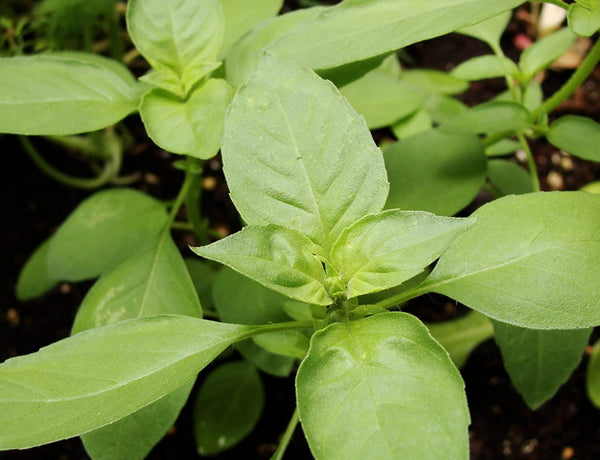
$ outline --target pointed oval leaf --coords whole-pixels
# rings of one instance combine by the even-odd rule
[[[463,62],[453,69],[451,74],[458,78],[471,81],[514,75],[518,73],[519,69],[513,61],[503,56],[487,55],[475,57]]]
[[[600,312],[598,308],[600,269],[600,225],[597,218],[600,212],[600,197],[586,192],[539,192],[501,198],[485,205],[472,215],[479,219],[472,228],[458,237],[440,259],[430,277],[423,285],[423,289],[444,294],[494,319],[518,326],[537,329],[573,329],[590,327],[600,324]]]
[[[223,123],[226,110],[233,96],[233,89],[225,80],[217,79],[210,79],[194,90],[189,98],[184,101],[171,93],[162,89],[154,89],[144,95],[140,107],[140,113],[149,136],[158,145],[169,152],[188,155],[203,159],[210,159],[218,152],[223,132]]]
[[[221,3],[217,0],[133,0],[128,3],[127,20],[128,30],[136,47],[154,68],[165,68],[174,73],[181,81],[185,93],[211,69],[207,64],[212,64],[216,59],[223,40],[224,26],[224,19]]]
[[[22,57],[0,58],[0,132],[16,134],[37,135],[68,135],[98,130],[114,124],[136,110],[140,96],[137,83],[131,74],[115,70],[111,60],[105,59],[86,60],[67,55],[56,54]],[[38,112],[39,116],[32,116],[32,112]],[[109,62],[103,65],[104,60]]]
[[[549,399],[555,395],[558,390],[567,380],[580,362],[592,331],[591,328],[572,330],[536,330],[523,328],[499,322],[493,320],[494,330],[494,338],[500,349],[505,367],[513,384],[530,408],[536,409]]]
[[[191,248],[195,253],[209,259],[223,263],[244,275],[275,291],[300,301],[321,305],[327,305],[331,303],[324,286],[324,271],[320,262],[315,255],[321,250],[305,236],[295,231],[271,225],[273,226],[248,226],[241,231],[207,246]]]
[[[302,359],[306,356],[310,343],[309,338],[301,332],[296,330],[292,330],[286,331],[275,332],[254,337],[252,340],[257,344],[271,353],[294,358]]]
[[[418,2],[411,0],[349,0],[325,10],[311,20],[294,29],[273,44],[269,49],[273,54],[316,69],[330,68],[396,50],[420,41],[446,34],[460,28],[465,27],[520,5],[523,0],[496,0],[492,1],[470,0],[426,0]]]
[[[600,161],[600,124],[587,117],[575,116],[564,116],[552,123],[547,134],[548,141],[555,146],[568,153],[587,160],[596,161]]]
[[[533,192],[533,188],[530,175],[524,169],[518,165],[509,161],[503,160],[490,160],[488,163],[488,179],[493,190],[500,196],[515,194],[523,194]]]
[[[600,29],[600,5],[592,9],[585,8],[584,6],[575,3],[569,4],[568,16],[567,14],[569,28],[576,34],[585,37],[590,37]]]
[[[420,273],[443,253],[456,236],[466,230],[474,224],[474,220],[438,216],[426,212],[391,210],[365,217],[346,229],[340,236],[332,248],[330,260],[339,273],[346,288],[346,296],[350,298],[383,290],[396,286]]]
[[[463,79],[454,76],[448,73],[436,70],[426,69],[410,69],[402,72],[401,76],[402,80],[411,85],[431,93],[446,95],[460,94],[469,88],[469,83]]]
[[[495,51],[500,49],[500,39],[509,22],[512,15],[512,11],[506,11],[495,16],[468,27],[462,28],[456,32],[473,37],[485,42]]]
[[[493,101],[488,103],[482,104],[469,109],[457,115],[457,116],[441,125],[440,129],[445,132],[450,133],[476,133],[487,134],[499,132],[505,132],[515,131],[529,126],[533,122],[531,113],[522,105],[514,102],[500,101]]]
[[[422,210],[443,215],[453,215],[469,204],[479,191],[485,180],[486,172],[486,159],[483,145],[475,135],[462,135],[446,134],[436,130],[430,130],[397,142],[385,150],[384,157],[390,181],[390,192],[386,204],[387,209],[396,208],[407,210]]]
[[[239,342],[235,345],[236,349],[244,359],[252,364],[262,371],[277,377],[288,377],[292,371],[296,359],[291,357],[278,355],[270,352],[259,346],[251,339],[247,339]]]
[[[264,389],[259,375],[255,367],[248,363],[240,361],[224,364],[213,370],[206,378],[199,390],[194,409],[194,430],[199,453],[203,456],[217,454],[232,447],[247,436],[258,422],[264,406]]]
[[[257,70],[235,97],[226,119],[222,153],[225,172],[233,201],[246,222],[258,225],[275,224],[296,230],[308,236],[316,243],[324,247],[330,246],[344,228],[359,218],[382,209],[388,190],[385,169],[381,152],[375,145],[363,118],[357,114],[331,83],[321,79],[309,70],[282,63],[267,54]]]
[[[10,359],[0,365],[0,443],[0,449],[18,449],[31,447],[78,435],[114,422],[155,401],[185,384],[225,349],[257,327],[233,325],[180,316],[163,316],[127,321],[97,329],[92,329],[55,343],[32,354]]]
[[[463,382],[459,373],[443,348],[431,338],[425,326],[413,316],[403,313],[384,313],[348,323],[334,323],[313,336],[308,356],[300,366],[296,381],[298,407],[302,426],[313,454],[318,460],[375,458],[380,459],[468,459],[468,431],[469,417]]]
[[[422,109],[398,121],[391,126],[393,132],[397,139],[402,139],[416,135],[429,130],[432,128],[432,119],[427,110]]]
[[[29,258],[19,274],[16,287],[16,297],[22,302],[40,297],[52,289],[58,284],[58,280],[54,279],[47,270],[47,256],[50,240],[46,239],[35,251]]]
[[[452,360],[459,369],[464,366],[473,350],[481,343],[494,336],[494,331],[492,323],[485,315],[475,311],[470,311],[468,314],[457,319],[427,324],[429,330],[434,339],[438,341],[448,352]]]
[[[485,150],[486,156],[491,157],[503,156],[514,153],[522,148],[519,142],[511,139],[503,139],[489,146]]]
[[[547,67],[567,51],[576,39],[576,35],[568,28],[564,28],[545,37],[537,41],[532,45],[525,49],[521,55],[519,62],[519,66],[527,79],[531,78],[539,71]]]
[[[163,204],[138,191],[127,189],[113,189],[95,193],[80,204],[61,225],[50,241],[47,257],[48,273],[56,279],[71,281],[80,281],[98,276],[112,266],[133,254],[155,239],[166,224],[167,216]]]

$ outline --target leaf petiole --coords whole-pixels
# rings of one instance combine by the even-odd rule
[[[299,414],[297,406],[294,411],[277,449],[273,455],[270,460],[282,460],[293,434],[299,421]]]

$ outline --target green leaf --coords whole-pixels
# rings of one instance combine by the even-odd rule
[[[133,76],[114,69],[114,63],[108,59],[99,59],[90,60],[58,55],[40,55],[27,57],[0,58],[0,132],[15,134],[38,135],[68,135],[98,130],[116,123],[136,110],[140,97],[137,84]],[[39,115],[32,116],[33,111]]]
[[[459,114],[467,110],[467,106],[461,102],[451,97],[432,93],[425,105],[425,108],[430,115],[433,121],[437,123],[444,123],[455,118]]]
[[[539,71],[546,68],[568,50],[574,42],[576,37],[571,30],[567,28],[563,28],[556,32],[537,41],[522,52],[519,62],[519,66],[527,81],[532,78]]]
[[[216,276],[216,271],[207,263],[198,259],[197,257],[185,257],[184,261],[201,304],[204,309],[209,309],[213,308],[212,289],[213,283]],[[224,321],[228,323],[233,321]]]
[[[523,194],[533,192],[533,188],[530,175],[520,166],[510,161],[496,159],[488,161],[488,178],[494,191],[500,196],[515,194]]]
[[[253,0],[250,5],[247,0],[221,0],[221,5],[224,13],[225,23],[224,39],[219,54],[220,59],[224,58],[236,42],[263,21],[277,15],[283,4],[283,0]]]
[[[446,95],[460,94],[468,89],[469,83],[463,79],[458,78],[448,73],[435,70],[425,69],[413,69],[403,71],[401,76],[404,81],[415,87],[431,93]]]
[[[215,307],[222,321],[237,324],[264,324],[280,322],[289,320],[283,309],[284,302],[289,302],[288,298],[224,266],[215,278],[213,286],[213,295]],[[291,358],[277,355],[268,352],[254,343],[252,338],[236,344],[237,349],[243,357],[265,372],[274,375],[284,377],[288,376],[295,360]]]
[[[255,225],[275,224],[301,232],[326,249],[332,244],[343,229],[361,217],[381,210],[388,192],[385,169],[381,152],[375,145],[363,118],[358,115],[330,82],[322,80],[309,70],[282,63],[266,54],[257,70],[236,95],[227,114],[222,149],[224,169],[233,202],[245,221]]]
[[[522,148],[519,142],[511,139],[503,139],[489,146],[485,149],[486,156],[491,157],[502,156],[514,153]]]
[[[499,77],[515,75],[520,71],[513,61],[503,56],[487,55],[475,57],[463,62],[453,69],[451,74],[456,77],[465,80],[473,81]]]
[[[314,335],[308,355],[299,368],[296,381],[298,407],[302,426],[313,454],[318,460],[375,458],[380,459],[468,459],[468,432],[469,416],[462,378],[444,349],[432,339],[424,325],[413,316],[403,313],[384,313],[347,323],[334,323]]]
[[[99,327],[119,321],[165,314],[175,314],[196,317],[201,317],[202,311],[196,292],[182,258],[169,233],[165,231],[146,247],[104,273],[87,294],[77,314],[73,328],[73,333],[92,328]]]
[[[79,281],[96,277],[114,265],[130,256],[152,241],[166,225],[167,216],[163,206],[157,201],[140,192],[128,189],[114,189],[98,192],[85,200],[67,218],[52,237],[47,253],[47,265],[49,276],[58,279],[70,281]]]
[[[500,39],[509,22],[512,15],[512,11],[506,11],[495,16],[468,27],[462,28],[456,32],[473,37],[485,42],[495,51],[501,50],[500,45]]]
[[[102,428],[86,433],[81,437],[86,451],[93,460],[141,460],[145,458],[156,444],[173,425],[179,413],[185,404],[196,380],[192,378],[188,383],[151,404],[137,411],[130,415]]]
[[[542,104],[544,96],[542,88],[540,83],[532,79],[525,88],[523,96],[523,104],[530,112],[534,112]]]
[[[443,131],[449,133],[478,133],[485,134],[514,131],[527,127],[532,123],[532,116],[528,110],[520,104],[514,102],[498,101],[491,102],[482,104],[469,109],[459,114],[452,119],[444,123],[440,128]]]
[[[396,121],[418,110],[424,104],[427,94],[418,92],[408,85],[397,78],[384,73],[378,69],[370,72],[363,77],[343,87],[340,92],[350,103],[356,111],[364,116],[370,129],[375,129],[391,125]]]
[[[320,305],[329,305],[332,301],[328,296],[324,286],[324,271],[320,262],[316,255],[322,251],[305,236],[298,232],[277,226],[251,226],[207,246],[191,248],[196,254],[224,264],[271,289],[294,299]]]
[[[600,181],[594,181],[596,182],[591,182],[583,186],[580,190],[585,191],[591,193],[600,194]]]
[[[214,455],[230,448],[246,437],[252,430],[260,418],[264,405],[264,391],[260,377],[254,366],[243,361],[226,363],[213,370],[206,378],[199,390],[194,409],[194,430],[199,453],[203,456]]]
[[[258,326],[239,326],[180,316],[164,316],[127,321],[97,329],[92,329],[55,343],[35,353],[7,360],[0,367],[0,424],[3,428],[0,434],[0,449],[19,449],[31,447],[78,435],[114,422],[155,401],[185,384],[232,343],[248,336]]]
[[[248,77],[255,69],[260,59],[261,52],[266,46],[285,34],[301,23],[317,15],[327,8],[321,7],[313,7],[304,9],[295,10],[268,20],[259,25],[251,31],[236,44],[231,50],[227,56],[226,61],[226,67],[227,79],[233,86],[237,87],[244,83]]]
[[[416,2],[412,0],[349,0],[324,10],[318,15],[293,29],[269,47],[270,52],[286,60],[291,60],[315,69],[329,68],[379,55],[402,48],[414,43],[448,33],[511,9],[521,4],[523,0],[496,0],[492,2],[477,0],[431,0]]]
[[[47,257],[50,239],[46,239],[35,251],[29,258],[19,274],[16,287],[16,298],[22,302],[40,297],[52,289],[58,284],[58,280],[52,278],[48,272],[47,267]]]
[[[600,161],[600,124],[587,117],[575,116],[564,116],[553,122],[547,134],[547,138],[549,142],[558,148],[568,153],[587,160],[596,161]]]
[[[600,312],[597,307],[600,296],[600,285],[596,281],[600,276],[600,229],[597,216],[600,211],[600,197],[586,192],[541,192],[529,194],[505,197],[484,205],[473,214],[479,220],[470,230],[459,236],[439,260],[431,276],[425,282],[421,289],[446,295],[496,320],[522,327],[537,329],[576,329],[600,325]]]
[[[493,336],[494,329],[492,324],[487,317],[475,311],[471,311],[466,315],[457,319],[440,322],[427,324],[430,333],[448,352],[455,365],[460,369],[464,366],[473,350],[480,344]]]
[[[210,79],[195,89],[186,101],[162,89],[154,89],[144,95],[140,107],[140,113],[149,136],[159,146],[169,152],[188,155],[203,159],[210,159],[218,152],[223,131],[223,120],[228,106],[233,96],[233,89],[225,80],[217,79]]]
[[[344,230],[332,248],[330,260],[337,270],[346,288],[347,299],[394,287],[420,273],[440,255],[458,235],[473,225],[474,220],[437,216],[426,212],[390,210],[365,217]]]
[[[402,139],[416,135],[429,130],[432,128],[432,119],[429,113],[424,108],[396,122],[391,128],[394,134],[398,139]]]
[[[218,53],[223,41],[224,25],[224,17],[220,2],[216,0],[133,0],[128,3],[127,20],[128,30],[136,47],[152,66],[160,72],[173,75],[180,81],[183,92],[179,95],[186,95],[193,85],[214,68]]]
[[[501,351],[505,368],[510,376],[512,382],[530,408],[536,409],[553,396],[568,379],[581,360],[584,350],[587,345],[592,329],[564,330],[535,330],[522,328],[494,321],[494,337]]]
[[[594,345],[587,364],[586,381],[586,391],[590,400],[595,407],[600,408],[600,340],[594,344]]]
[[[272,353],[299,359],[304,359],[308,351],[310,343],[309,338],[297,330],[291,330],[289,331],[285,331],[275,332],[254,337],[252,340],[261,347]]]
[[[600,7],[597,7],[591,10],[574,3],[569,6],[567,17],[569,27],[575,34],[586,37],[591,37],[594,33],[600,29]]]
[[[385,150],[384,158],[390,181],[390,192],[386,205],[387,209],[396,208],[408,210],[423,210],[444,215],[453,215],[470,203],[485,181],[486,169],[486,160],[482,143],[473,135],[462,135],[446,134],[436,130],[431,130],[400,141]]]

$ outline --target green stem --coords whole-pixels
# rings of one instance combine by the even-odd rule
[[[533,190],[535,192],[540,192],[540,185],[538,176],[537,169],[534,158],[528,143],[523,134],[519,133],[518,132],[517,137],[522,147],[526,154],[527,162]]]
[[[305,329],[314,327],[314,321],[290,321],[292,322],[271,323],[273,324],[259,325],[253,327],[243,334],[242,334],[238,340],[242,340],[258,335],[274,332],[281,331],[285,331],[295,329]]]
[[[188,231],[193,231],[193,229],[194,229],[192,224],[187,222],[172,222],[171,227],[172,229]]]
[[[164,228],[171,228],[175,221],[177,215],[187,196],[194,181],[194,174],[187,170],[186,171],[185,178],[181,188],[178,194],[171,207],[170,213],[168,219],[167,224]]]
[[[188,169],[194,176],[193,182],[185,201],[187,210],[188,218],[193,227],[193,231],[199,242],[202,245],[208,244],[209,240],[207,232],[208,226],[206,220],[202,217],[200,212],[201,206],[200,202],[202,194],[202,178],[203,162],[192,157],[188,156]]]
[[[296,407],[293,414],[283,435],[279,445],[277,449],[273,455],[270,460],[282,460],[286,450],[290,442],[297,425],[299,421],[299,414],[297,406]]]
[[[88,137],[74,136],[56,136],[43,136],[47,139],[59,145],[80,151],[92,157],[104,160],[108,158],[105,152],[101,149]]]
[[[544,102],[534,113],[534,119],[539,120],[542,115],[550,112],[556,108],[570,97],[578,87],[582,85],[600,60],[600,39],[594,45],[582,62],[569,79],[555,94]]]
[[[367,305],[363,306],[376,311],[380,309],[387,309],[391,308],[427,293],[431,292],[430,286],[426,285],[421,285],[414,288],[390,297],[371,305]]]
[[[47,162],[37,150],[28,138],[19,135],[19,140],[24,150],[43,173],[52,178],[58,182],[71,187],[88,190],[97,188],[102,186],[109,182],[113,176],[114,172],[114,167],[111,161],[105,162],[102,170],[95,178],[83,178],[69,175],[57,169]]]

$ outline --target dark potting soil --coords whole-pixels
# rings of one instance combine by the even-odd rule
[[[0,276],[0,360],[36,351],[41,347],[68,336],[76,310],[91,283],[62,284],[40,300],[21,303],[14,298],[14,288],[19,270],[33,251],[89,193],[67,188],[54,182],[39,172],[12,137],[2,136],[4,165],[0,191],[0,212],[3,217]],[[475,460],[512,459],[544,460],[549,459],[591,460],[600,458],[600,410],[594,408],[586,397],[584,381],[586,358],[556,396],[536,411],[530,411],[516,392],[503,368],[499,351],[493,341],[487,341],[475,351],[463,370],[472,419],[470,430],[471,458]],[[263,374],[267,403],[262,419],[251,435],[237,447],[218,456],[223,459],[268,459],[272,454],[294,408],[293,379],[282,379]],[[140,178],[136,187],[160,199],[170,199],[175,196],[183,174],[171,166],[173,157],[157,149],[148,141],[142,140],[126,155],[124,169],[128,172],[139,172]],[[574,190],[591,181],[600,179],[600,167],[596,164],[568,157],[542,141],[532,145],[544,189]],[[453,35],[411,46],[407,51],[417,65],[447,70],[473,55],[488,53],[485,45],[467,37]],[[210,161],[205,174],[214,184],[203,196],[203,209],[217,228],[234,232],[240,225],[229,199],[218,160]],[[193,438],[192,416],[189,403],[172,429],[150,454],[151,459],[197,459]],[[0,452],[0,459],[87,459],[80,440],[76,438],[24,451]],[[596,70],[580,91],[557,110],[557,114],[572,113],[589,116],[600,121],[600,68]],[[464,308],[441,296],[427,296],[414,301],[407,309],[428,321],[445,320],[461,314]],[[504,89],[503,82],[492,80],[473,84],[462,100],[471,105],[487,100]],[[312,458],[298,426],[285,458],[289,460]],[[50,160],[74,173],[86,172],[76,157],[70,157],[61,152],[50,152]],[[570,74],[550,72],[543,84],[545,92],[553,92]],[[519,51],[512,46],[511,37],[522,25],[514,22],[503,43],[511,57],[517,57]],[[183,251],[194,239],[188,234],[176,231],[174,235]],[[126,122],[141,140],[142,129],[134,116]],[[45,153],[49,147],[39,144]]]

